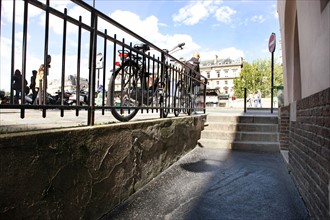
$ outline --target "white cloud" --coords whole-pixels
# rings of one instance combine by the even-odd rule
[[[61,12],[65,13],[64,12],[63,8],[67,8],[67,15],[79,21],[79,16],[83,17],[82,18],[82,23],[84,23],[88,25],[90,25],[90,16],[91,18],[90,12],[87,11],[81,7],[76,6],[70,7],[69,6],[73,4],[68,4],[71,2],[63,1],[54,1],[55,4],[51,7],[54,7]],[[49,26],[52,31],[56,34],[61,35],[63,34],[63,19],[60,18],[56,16],[50,15],[49,22]],[[67,34],[77,33],[78,29],[76,25],[73,25],[69,22],[67,22]],[[40,26],[45,27],[45,15],[46,14],[42,13],[39,18],[39,22]]]
[[[263,15],[256,15],[254,16],[250,19],[252,22],[262,23],[266,20]]]
[[[236,14],[236,11],[227,6],[224,6],[216,10],[215,15],[216,19],[220,22],[226,23],[227,24],[231,22],[231,19],[232,15]]]
[[[231,48],[225,48],[220,50],[214,50],[202,51],[201,54],[201,60],[209,60],[214,59],[215,55],[217,55],[219,59],[227,59],[225,58],[236,59],[242,57],[244,57],[244,52],[234,47],[229,47]]]
[[[273,14],[274,18],[276,19],[280,18],[279,17],[277,10],[277,6],[275,3],[273,6],[272,4]]]
[[[224,58],[228,57],[232,59],[236,59],[240,57],[244,57],[244,52],[236,48],[233,47],[227,48],[220,50],[218,57],[219,55],[219,58]]]
[[[158,47],[162,49],[171,49],[180,43],[185,42],[184,50],[174,53],[173,56],[177,57],[186,56],[190,57],[193,52],[194,51],[199,49],[199,47],[193,40],[191,36],[183,34],[168,35],[160,33],[158,27],[163,25],[159,23],[158,18],[154,16],[150,16],[142,20],[138,15],[128,11],[122,11],[118,10],[113,13],[109,16],[113,19],[130,30],[147,40]],[[107,28],[108,32],[110,29],[112,32],[117,34],[117,39],[125,38],[126,43],[132,42],[133,44],[139,42],[135,38],[117,29],[115,30],[103,21],[100,25],[103,28]]]
[[[12,23],[13,13],[13,3],[14,1],[2,1],[2,13],[1,18],[4,18],[4,20],[1,20],[2,23],[8,21],[6,22]],[[24,8],[24,1],[15,1],[15,19],[16,24],[18,24],[22,25],[23,24]],[[37,8],[33,6],[29,5],[28,10],[28,15],[29,19],[33,18],[33,17],[37,16],[43,12]]]
[[[110,15],[110,17],[130,30],[134,32],[139,34],[143,34],[145,36],[151,36],[158,33],[158,20],[159,19],[154,16],[150,16],[143,20],[137,15],[131,12],[127,11],[125,11],[117,10]]]
[[[206,18],[212,13],[216,10],[216,5],[218,5],[220,1],[197,1],[191,3],[184,7],[180,9],[179,10],[177,14],[173,15],[173,21],[175,22],[182,23],[186,25],[194,25],[198,23],[200,21]]]

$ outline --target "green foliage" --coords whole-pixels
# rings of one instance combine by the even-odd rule
[[[271,61],[265,60],[257,60],[252,63],[244,62],[244,66],[242,70],[239,78],[234,79],[234,83],[235,95],[240,98],[244,98],[244,88],[248,89],[247,90],[247,95],[251,93],[253,94],[260,90],[263,97],[271,97]],[[275,62],[274,63],[274,89],[278,86],[283,86],[283,70],[281,65]],[[276,90],[273,91],[276,92]]]

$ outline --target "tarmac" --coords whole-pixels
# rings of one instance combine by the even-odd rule
[[[304,220],[310,219],[309,214],[290,174],[285,160],[281,153],[268,153],[237,151],[222,149],[209,148],[199,145],[175,163],[161,174],[155,178],[119,206],[112,210],[101,219],[119,219],[152,220],[157,219],[174,220],[193,220],[197,219],[242,220],[258,219],[263,220]],[[61,117],[59,110],[47,110],[47,115],[44,119],[40,110],[26,110],[24,119],[20,118],[20,110],[0,109],[0,134],[30,130],[47,129],[81,126],[86,126],[87,118],[87,111],[80,111],[78,117],[75,110],[65,112],[65,117]],[[207,114],[243,115],[277,115],[277,109],[271,114],[269,109],[251,109],[245,112],[241,109],[231,109],[207,108]],[[97,111],[95,118],[96,124],[117,123],[110,112]],[[143,114],[139,113],[133,121],[159,118],[159,113]]]

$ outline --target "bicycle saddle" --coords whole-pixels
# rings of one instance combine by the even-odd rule
[[[149,50],[150,50],[150,48],[148,44],[137,44],[133,46],[135,47],[133,48],[139,49],[137,50],[141,50],[145,52]]]

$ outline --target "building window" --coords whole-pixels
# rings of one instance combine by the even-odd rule
[[[221,83],[218,81],[216,81],[216,84],[219,85]]]
[[[225,85],[228,85],[228,81],[226,79],[225,81]]]
[[[208,72],[207,74],[207,78],[210,78],[210,73]]]
[[[220,72],[217,72],[217,77],[220,78]]]

